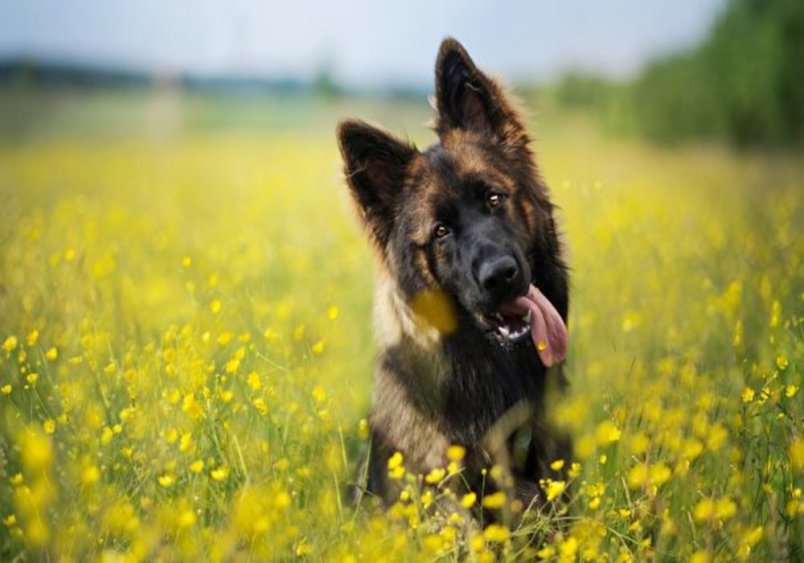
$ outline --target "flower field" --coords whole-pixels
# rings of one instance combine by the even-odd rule
[[[572,482],[544,482],[549,497],[570,490],[571,505],[536,514],[500,495],[457,498],[450,485],[460,478],[461,450],[453,448],[451,466],[420,478],[404,472],[404,457],[394,456],[388,469],[410,485],[387,513],[366,504],[355,508],[348,493],[365,440],[374,352],[371,319],[373,257],[348,205],[333,130],[290,130],[270,135],[218,133],[184,135],[172,140],[50,136],[0,146],[0,560],[325,560],[329,561],[466,560],[801,560],[804,556],[804,409],[801,390],[804,359],[804,162],[788,155],[731,154],[709,146],[668,150],[604,138],[570,118],[567,126],[538,135],[537,150],[566,234],[572,281],[567,395],[551,399],[552,416],[575,437],[575,458],[554,462],[569,465]],[[495,523],[474,522],[468,515],[475,502],[501,514]]]

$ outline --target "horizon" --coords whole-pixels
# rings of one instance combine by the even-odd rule
[[[442,37],[453,36],[462,42],[481,68],[491,69],[514,82],[547,81],[571,70],[586,71],[616,79],[633,77],[650,59],[694,46],[706,36],[724,0],[683,0],[670,6],[661,3],[620,0],[614,8],[583,1],[538,6],[523,0],[507,0],[492,7],[477,1],[460,4],[451,0],[430,7],[420,0],[398,5],[381,6],[352,2],[353,12],[332,5],[304,0],[278,10],[272,4],[256,4],[243,0],[222,8],[208,0],[198,3],[181,0],[167,9],[155,0],[129,5],[90,0],[67,6],[53,0],[32,3],[4,0],[0,4],[0,59],[21,59],[151,75],[171,75],[213,78],[293,79],[308,83],[325,72],[346,89],[406,88],[421,89],[430,87],[435,54]]]

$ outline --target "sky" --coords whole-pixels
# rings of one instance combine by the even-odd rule
[[[0,58],[23,56],[157,72],[183,72],[202,75],[250,75],[308,79],[327,66],[339,82],[353,87],[402,86],[420,87],[430,83],[436,51],[442,38],[451,35],[461,41],[481,68],[487,68],[510,79],[548,79],[569,68],[583,68],[616,77],[630,77],[650,58],[695,44],[704,37],[725,0],[503,0],[482,2],[478,0],[330,1],[295,0],[284,2],[263,0],[0,0]]]

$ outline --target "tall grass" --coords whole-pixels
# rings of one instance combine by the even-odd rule
[[[329,131],[246,136],[193,134],[168,141],[56,138],[0,147],[0,555],[1,559],[290,560],[577,559],[745,560],[802,558],[804,462],[802,386],[803,165],[791,159],[725,153],[715,149],[657,150],[633,143],[604,141],[582,123],[570,122],[563,130],[540,133],[541,162],[566,233],[572,274],[570,390],[551,406],[555,420],[572,431],[576,457],[554,462],[571,466],[572,483],[543,483],[550,493],[570,489],[571,505],[515,517],[526,509],[504,498],[454,498],[450,484],[460,477],[460,450],[453,451],[454,465],[423,478],[407,475],[400,457],[388,469],[410,485],[387,513],[365,504],[356,510],[344,496],[365,438],[374,347],[370,327],[372,257],[348,210],[335,143]],[[500,511],[500,522],[484,528],[468,516],[475,502]]]

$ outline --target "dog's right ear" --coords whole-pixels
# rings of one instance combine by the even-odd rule
[[[516,148],[527,146],[529,140],[521,118],[510,98],[500,84],[478,69],[474,62],[461,44],[453,38],[445,38],[440,47],[436,64],[436,107],[438,114],[436,121],[436,132],[442,137],[447,133],[455,129],[475,132]]]
[[[344,164],[344,172],[352,195],[370,232],[380,246],[384,246],[388,239],[393,223],[398,199],[404,184],[408,167],[416,151],[415,147],[359,120],[349,120],[339,123],[337,135]]]

